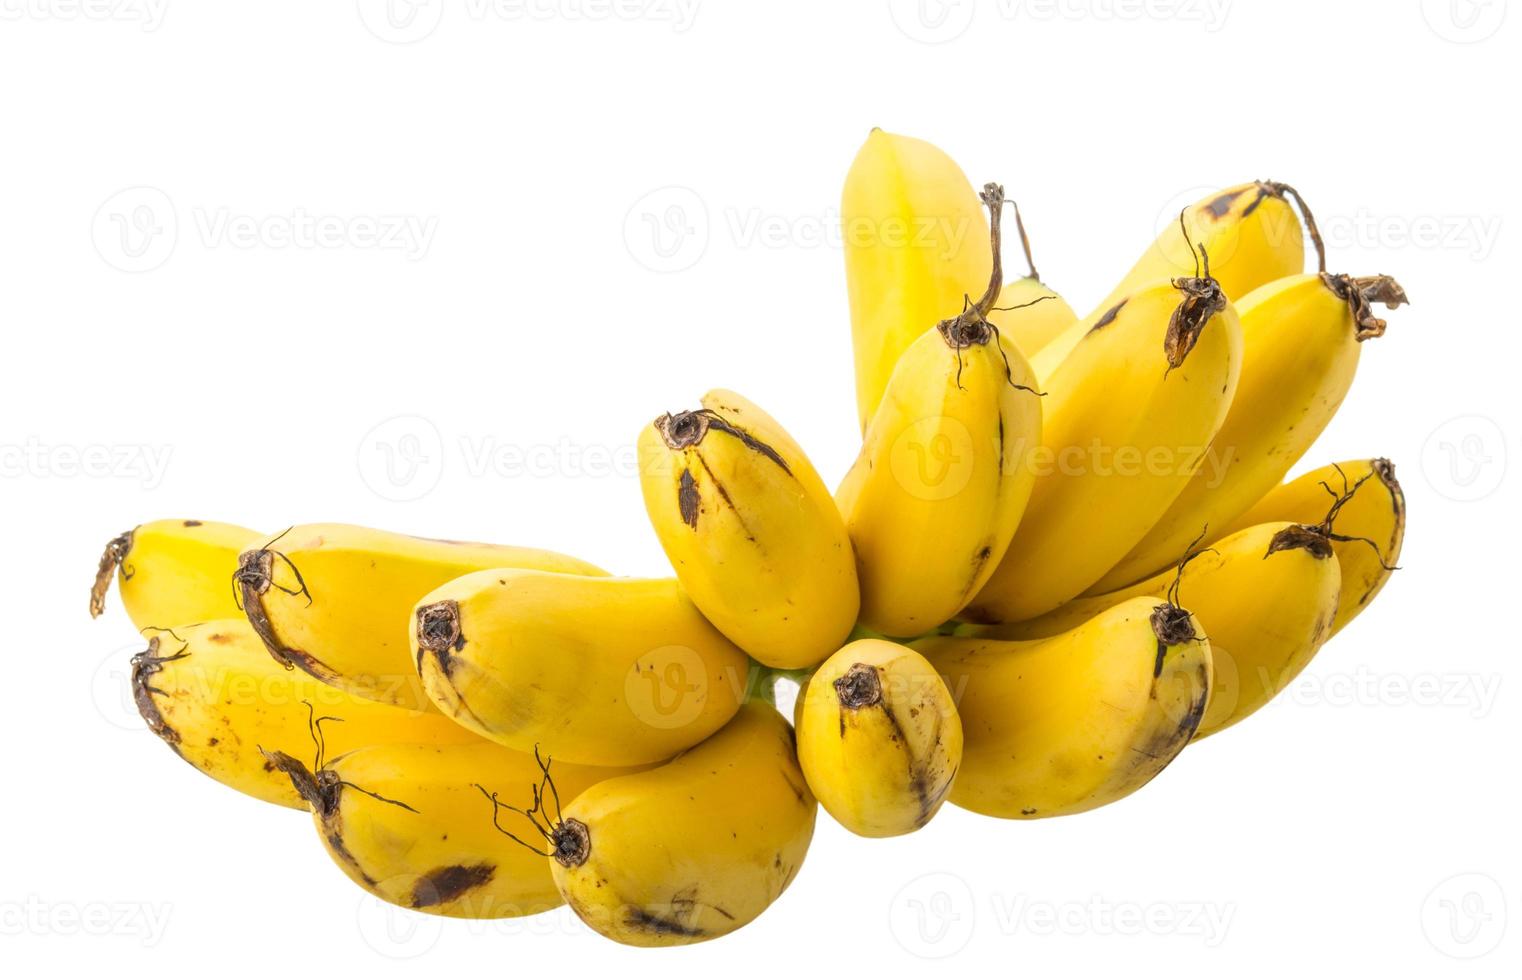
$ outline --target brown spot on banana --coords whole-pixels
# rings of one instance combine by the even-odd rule
[[[1102,315],[1089,330],[1090,334],[1099,331],[1114,321],[1129,300],[1129,297],[1119,301]]]
[[[683,522],[696,531],[700,510],[700,495],[690,469],[684,467],[679,480],[677,496],[679,513]]]
[[[413,888],[408,902],[411,908],[420,909],[441,905],[455,900],[470,891],[488,883],[494,878],[496,866],[483,863],[469,866],[455,865],[438,868],[420,877]]]

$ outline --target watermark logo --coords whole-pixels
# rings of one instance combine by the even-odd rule
[[[690,188],[673,185],[651,191],[634,203],[625,216],[623,232],[626,247],[633,258],[646,268],[658,273],[673,273],[689,269],[700,260],[707,249],[710,232],[708,211],[703,199]]]
[[[443,439],[437,427],[428,419],[415,415],[400,415],[382,422],[370,429],[360,441],[357,453],[358,470],[365,485],[383,499],[395,502],[409,502],[419,500],[434,490],[441,480],[444,467]]]
[[[130,273],[147,272],[162,266],[173,253],[178,237],[178,217],[172,200],[160,189],[148,186],[137,186],[121,190],[103,202],[93,217],[91,231],[94,247],[102,259],[118,270]]]
[[[1505,20],[1507,11],[1506,0],[1419,0],[1422,14],[1429,28],[1439,37],[1452,43],[1469,44],[1486,40],[1498,32]]]
[[[1488,954],[1500,944],[1505,933],[1507,914],[1506,898],[1503,889],[1495,879],[1483,873],[1463,873],[1448,878],[1433,888],[1426,897],[1421,907],[1421,921],[1423,932],[1430,944],[1441,953],[1457,959],[1474,959]]]
[[[444,931],[444,924],[441,918],[404,909],[371,895],[361,898],[357,908],[357,926],[361,937],[372,950],[388,959],[403,960],[414,959],[427,953],[436,946]],[[406,894],[416,880],[416,876],[405,875],[379,882],[376,889]]]
[[[972,23],[975,11],[975,0],[888,0],[890,15],[897,28],[909,39],[926,44],[940,44],[956,39],[966,32]]]
[[[131,658],[146,649],[147,643],[143,641],[132,646],[117,648],[100,661],[91,675],[91,698],[99,714],[110,726],[127,731],[142,732],[147,730],[133,697]]]
[[[905,428],[895,440],[889,451],[890,470],[898,484],[914,498],[929,501],[946,500],[962,492],[972,479],[977,457],[972,435],[965,425],[955,418],[935,416],[918,420]]]
[[[395,44],[410,44],[430,36],[442,21],[444,0],[357,0],[358,14],[366,29],[380,40]]]
[[[1505,476],[1507,460],[1506,435],[1494,420],[1481,415],[1467,415],[1448,420],[1434,430],[1424,444],[1421,456],[1422,471],[1430,486],[1443,497],[1459,502],[1475,502],[1488,497],[1498,489]]]
[[[663,730],[683,727],[697,720],[706,701],[708,674],[702,657],[693,649],[677,644],[655,649],[638,658],[630,668],[625,679],[625,700],[634,716],[649,727]]]
[[[965,880],[950,872],[932,872],[913,879],[895,894],[889,905],[889,930],[896,941],[906,952],[921,958],[938,959],[951,957],[962,951],[971,940],[976,924],[976,904],[971,887]]]

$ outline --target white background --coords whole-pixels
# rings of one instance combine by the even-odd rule
[[[1515,99],[1522,13],[1502,1],[1096,0],[858,4],[544,0],[532,6],[423,2],[405,25],[377,3],[0,0],[0,309],[6,368],[0,390],[5,536],[0,581],[8,630],[0,850],[0,944],[7,966],[176,977],[194,973],[401,976],[833,972],[908,975],[926,955],[978,976],[1342,973],[1514,978],[1522,953],[1517,771],[1518,364]],[[1022,204],[1044,278],[1086,312],[1181,204],[1211,188],[1260,177],[1295,182],[1318,210],[1337,272],[1397,274],[1414,301],[1365,352],[1356,390],[1302,468],[1348,457],[1392,456],[1410,499],[1405,565],[1379,601],[1260,717],[1195,747],[1136,797],[1078,818],[1007,824],[948,808],[924,833],[889,841],[859,841],[825,818],[794,888],[756,923],[725,940],[679,951],[636,953],[587,934],[564,909],[532,921],[469,923],[384,911],[328,863],[306,817],[247,800],[194,773],[142,728],[121,693],[134,635],[118,605],[99,623],[85,617],[85,588],[105,539],[158,516],[223,519],[265,529],[321,519],[556,547],[628,574],[665,571],[642,509],[629,448],[642,424],[720,384],[744,392],[785,421],[832,483],[848,467],[857,441],[841,251],[830,239],[845,168],[873,124],[937,141],[977,180],[1000,179]]]

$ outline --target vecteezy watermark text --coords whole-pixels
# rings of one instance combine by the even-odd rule
[[[48,444],[34,437],[20,443],[0,444],[0,479],[72,479],[76,478],[97,479],[135,480],[145,489],[154,489],[160,485],[166,473],[172,450],[169,445]]]

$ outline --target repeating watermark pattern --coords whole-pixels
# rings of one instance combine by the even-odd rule
[[[1507,435],[1493,419],[1478,414],[1454,417],[1438,426],[1429,436],[1423,446],[1421,457],[1422,471],[1429,485],[1444,498],[1459,502],[1475,502],[1487,498],[1501,486],[1507,470]]]
[[[1442,954],[1458,959],[1475,959],[1494,951],[1504,938],[1507,921],[1507,903],[1504,891],[1497,880],[1486,874],[1473,872],[1458,874],[1442,881],[1429,892],[1421,906],[1421,929],[1429,943]]]
[[[996,0],[981,5],[974,0],[888,0],[890,16],[899,31],[912,40],[927,44],[940,44],[955,40],[965,34],[981,13],[991,21],[1020,22],[1039,24],[1060,21],[1130,22],[1161,21],[1197,24],[1210,34],[1221,30],[1228,20],[1232,0]]]
[[[0,0],[0,21],[49,21],[135,24],[144,32],[153,32],[163,25],[169,0]]]
[[[1452,43],[1469,44],[1485,41],[1496,34],[1505,22],[1507,10],[1507,0],[1419,0],[1422,15],[1429,28],[1439,37]]]
[[[372,895],[366,895],[358,902],[356,922],[361,939],[373,950],[386,958],[401,960],[415,959],[431,951],[438,943],[444,931],[444,920],[439,917],[401,908]]]
[[[631,256],[642,265],[654,272],[667,273],[679,272],[694,266],[706,252],[710,232],[707,208],[701,196],[690,188],[673,185],[652,190],[634,203],[626,214],[623,227],[625,245]]]
[[[98,713],[111,726],[125,731],[146,732],[147,730],[133,697],[131,658],[146,647],[146,641],[130,646],[115,649],[98,663],[91,677],[91,696]]]
[[[168,445],[124,444],[54,444],[32,437],[20,443],[0,443],[0,479],[82,479],[132,481],[149,490],[157,488],[165,479],[173,449]]]
[[[459,0],[450,16],[460,16],[477,25],[490,21],[525,23],[555,21],[573,23],[651,23],[668,25],[674,33],[685,33],[695,24],[700,0]],[[445,0],[356,0],[361,23],[376,38],[393,44],[411,44],[431,36],[445,19]]]
[[[1085,900],[1055,901],[1019,893],[987,895],[981,905],[967,881],[947,871],[918,876],[898,891],[889,904],[889,931],[905,951],[924,958],[947,958],[967,947],[981,922],[1001,936],[1029,935],[1041,937],[1059,935],[1167,936],[1184,937],[1214,949],[1225,941],[1236,913],[1236,903],[1197,901],[1158,901],[1114,900],[1095,895]]]
[[[400,254],[413,261],[426,257],[438,229],[438,217],[401,214],[321,214],[297,206],[287,212],[258,215],[239,213],[228,207],[191,206],[189,228],[203,249],[272,250],[294,249],[310,251],[359,250]],[[160,188],[137,186],[117,192],[101,204],[92,220],[91,239],[99,256],[115,269],[131,273],[149,272],[164,265],[175,251],[182,233],[179,210],[171,197]]]
[[[156,946],[163,938],[174,908],[168,903],[113,901],[49,901],[34,895],[22,900],[0,902],[0,935],[7,936],[119,937],[135,939],[144,947]]]
[[[358,472],[363,483],[381,498],[395,502],[411,502],[425,497],[439,485],[447,468],[457,470],[470,480],[630,478],[640,475],[638,447],[633,443],[615,446],[581,443],[566,438],[550,443],[526,444],[505,441],[492,434],[461,434],[447,440],[433,421],[418,415],[401,415],[378,423],[360,439],[357,449]]]
[[[1474,262],[1485,262],[1493,252],[1502,229],[1502,218],[1499,214],[1405,215],[1376,214],[1364,207],[1349,214],[1317,214],[1318,227],[1329,253],[1352,249],[1451,251],[1466,253]]]

